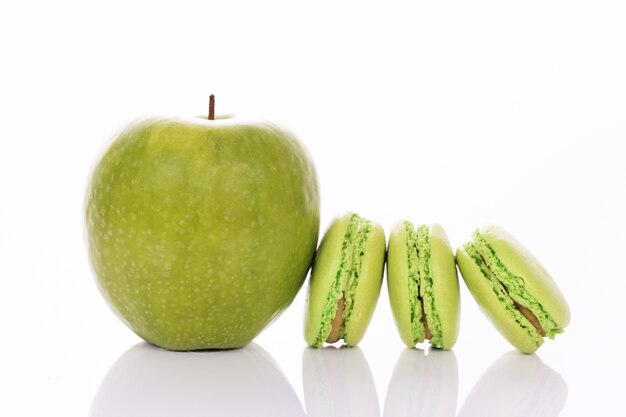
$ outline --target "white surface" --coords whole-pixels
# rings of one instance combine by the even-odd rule
[[[436,2],[418,6],[411,2],[229,2],[68,2],[4,2],[0,7],[0,314],[2,332],[0,351],[0,416],[158,415],[179,405],[182,415],[228,415],[249,406],[247,415],[320,415],[310,402],[342,415],[430,415],[559,415],[613,415],[624,407],[622,382],[626,371],[623,301],[626,284],[622,262],[626,237],[626,168],[623,143],[626,137],[626,4],[622,1]],[[319,360],[308,361],[302,336],[303,290],[288,311],[255,340],[276,362],[276,366],[261,353],[249,354],[252,369],[237,367],[199,375],[203,356],[190,358],[183,369],[169,369],[174,354],[151,352],[111,314],[97,290],[87,264],[82,235],[82,198],[89,169],[102,143],[123,123],[144,113],[204,114],[209,93],[216,93],[218,113],[252,114],[281,123],[300,135],[316,161],[322,194],[322,229],[335,214],[350,209],[382,223],[388,233],[393,222],[404,216],[417,223],[438,221],[445,227],[454,246],[462,244],[475,227],[489,220],[511,231],[543,261],[569,300],[573,319],[565,333],[530,357],[506,354],[512,349],[483,317],[463,285],[461,334],[452,354],[405,352],[394,328],[385,290],[359,351],[321,353]],[[145,381],[145,390],[136,395],[118,386],[126,380]],[[174,372],[171,386],[160,374],[152,378],[147,368]],[[259,377],[254,369],[269,369],[270,378],[251,390]],[[219,383],[230,375],[241,375],[245,386]],[[270,395],[277,412],[267,414],[262,395]]]

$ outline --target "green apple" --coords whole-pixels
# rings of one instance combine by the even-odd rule
[[[313,258],[319,233],[319,194],[315,170],[307,151],[295,137],[271,124],[240,121],[235,118],[161,118],[138,119],[114,137],[93,169],[87,191],[85,214],[87,243],[92,267],[100,290],[111,307],[134,332],[148,342],[172,350],[223,349],[245,346],[290,304],[302,285]]]

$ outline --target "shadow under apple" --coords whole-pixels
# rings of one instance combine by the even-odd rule
[[[304,412],[295,392],[272,358],[261,347],[252,343],[241,349],[225,351],[171,352],[142,342],[129,349],[117,360],[103,380],[91,406],[89,417],[136,417],[183,416],[187,417],[212,415],[229,417],[272,416],[304,416]]]

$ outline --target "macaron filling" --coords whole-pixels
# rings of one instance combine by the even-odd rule
[[[345,308],[345,302],[343,296],[338,302],[336,312],[331,325],[331,330],[327,338],[326,337],[326,342],[330,343],[334,343],[338,341],[342,338],[342,331],[344,323],[343,315]]]
[[[433,296],[433,279],[430,268],[431,247],[429,226],[425,225],[419,226],[416,231],[411,222],[405,220],[406,241],[408,257],[409,279],[409,291],[411,303],[411,325],[414,343],[422,342],[427,339],[434,346],[439,347],[443,346],[441,323],[435,304],[435,300]]]
[[[350,318],[360,274],[362,261],[365,254],[365,246],[372,226],[372,222],[352,213],[349,221],[343,241],[341,251],[341,261],[323,310],[320,330],[313,345],[319,348],[324,342],[333,343],[344,338],[350,323]]]
[[[473,236],[475,241],[464,244],[464,249],[473,259],[490,282],[493,290],[507,310],[515,319],[521,327],[525,329],[538,346],[542,345],[544,335],[552,339],[555,335],[564,332],[536,298],[532,296],[525,287],[523,277],[517,276],[508,270],[485,239],[476,231]]]

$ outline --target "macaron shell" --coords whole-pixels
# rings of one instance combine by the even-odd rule
[[[332,222],[322,240],[317,252],[311,274],[307,295],[304,330],[305,340],[310,346],[314,344],[322,326],[321,320],[323,315],[324,308],[341,263],[341,250],[347,228],[350,221],[350,214],[348,214],[337,218]]]
[[[570,311],[567,303],[563,295],[551,276],[534,255],[509,233],[500,227],[493,225],[486,225],[478,230],[482,238],[489,244],[503,264],[515,275],[523,278],[526,290],[539,302],[561,328],[566,327],[570,320]]]
[[[344,342],[350,346],[355,346],[360,342],[364,335],[373,315],[381,290],[385,259],[386,247],[386,243],[384,231],[380,225],[373,223],[367,240],[365,244],[363,258],[361,265],[361,269],[355,293],[353,308],[350,314],[349,326],[346,328]]]
[[[440,320],[442,332],[442,348],[447,350],[452,348],[456,341],[458,336],[460,315],[460,300],[458,279],[454,254],[452,250],[445,230],[438,224],[433,224],[429,227],[431,247],[430,266],[433,285],[433,296],[435,303],[436,311]]]
[[[493,289],[489,280],[485,278],[481,270],[464,248],[460,246],[456,253],[456,260],[459,266],[463,278],[474,298],[483,312],[501,334],[512,344],[519,350],[524,353],[533,353],[544,342],[537,331],[536,338],[531,337],[527,332],[515,319],[498,298]]]
[[[410,320],[411,314],[411,301],[408,289],[409,269],[407,261],[408,257],[406,241],[407,237],[404,222],[397,222],[392,229],[390,236],[387,257],[387,281],[390,304],[396,325],[401,339],[408,348],[415,348],[415,341]]]

